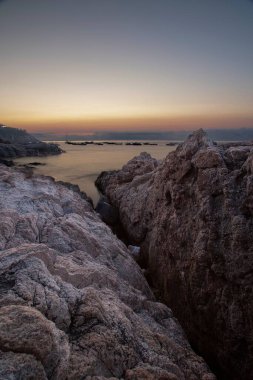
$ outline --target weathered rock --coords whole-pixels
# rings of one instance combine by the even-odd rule
[[[106,186],[107,188],[107,180],[110,181],[110,185],[114,179],[116,180],[115,187],[117,184],[117,180],[121,183],[125,181],[126,183],[132,181],[133,178],[138,175],[143,175],[143,174],[152,172],[157,166],[158,162],[147,153],[143,152],[138,156],[129,161],[127,165],[123,166],[122,170],[118,171],[102,172],[95,182],[96,185],[102,192]]]
[[[202,359],[193,352],[181,328],[168,307],[155,301],[152,293],[139,268],[126,247],[115,236],[96,214],[89,203],[77,192],[67,188],[48,177],[29,175],[0,165],[0,247],[0,380],[33,379],[77,380],[82,379],[98,380],[111,379],[146,379],[209,380],[215,379]]]
[[[58,379],[63,377],[66,371],[70,353],[68,341],[66,335],[64,332],[56,328],[54,323],[50,321],[46,318],[38,311],[29,307],[21,305],[11,305],[9,306],[2,306],[0,310],[0,342],[1,350],[5,352],[23,352],[32,356],[43,365],[47,377],[53,379]]]
[[[41,363],[37,360],[36,360],[34,356],[26,354],[13,353],[12,351],[6,352],[0,352],[0,379],[3,380],[23,379],[36,380],[46,380],[48,379]]]
[[[57,181],[58,184],[62,185],[71,190],[78,193],[82,199],[86,200],[93,208],[94,204],[93,206],[93,200],[88,196],[87,195],[85,192],[81,191],[79,186],[78,185],[63,181]],[[52,179],[54,180],[53,177]]]
[[[153,285],[159,288],[163,299],[170,306],[185,329],[192,344],[221,375],[221,379],[248,380],[253,378],[253,223],[253,144],[240,146],[236,144],[217,145],[212,142],[203,131],[199,130],[192,135],[153,170],[140,176],[140,166],[143,158],[137,157],[118,172],[104,174],[98,179],[100,187],[114,206],[118,208],[121,222],[132,242],[141,246],[142,261],[151,275]],[[145,168],[151,163],[151,157],[145,157]]]

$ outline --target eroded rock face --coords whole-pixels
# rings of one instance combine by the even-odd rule
[[[234,144],[215,145],[203,131],[199,130],[192,135],[153,170],[140,174],[141,157],[132,160],[120,171],[102,175],[98,180],[100,187],[113,205],[118,208],[121,222],[132,242],[141,246],[141,253],[154,285],[160,290],[162,297],[171,308],[183,326],[194,347],[222,374],[220,378],[249,380],[253,378],[253,243],[253,149],[252,144],[242,146]],[[151,158],[147,156],[145,166],[152,163]]]
[[[140,269],[125,246],[111,232],[95,213],[89,203],[77,192],[71,190],[47,177],[28,175],[0,165],[0,247],[0,379],[73,380],[84,379],[97,380],[110,379],[211,380],[215,379],[202,359],[192,351],[181,328],[168,307],[154,300],[153,295]]]

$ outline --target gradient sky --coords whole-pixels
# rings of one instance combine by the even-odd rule
[[[29,131],[71,131],[75,132],[101,130],[144,130],[193,129],[197,127],[253,127],[253,2],[248,0],[1,0],[0,8],[0,122],[11,126],[24,127]]]

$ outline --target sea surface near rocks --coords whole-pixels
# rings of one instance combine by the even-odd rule
[[[119,169],[130,159],[144,151],[148,152],[157,159],[165,158],[167,154],[175,149],[175,146],[166,146],[166,141],[156,142],[158,146],[126,146],[124,140],[123,145],[106,145],[100,146],[94,145],[80,146],[68,145],[61,141],[56,143],[67,153],[56,156],[38,157],[23,157],[14,161],[19,164],[27,164],[31,162],[39,162],[47,164],[36,168],[36,173],[51,176],[58,180],[77,184],[81,190],[86,192],[93,200],[95,205],[99,198],[99,194],[94,184],[95,180],[102,171]]]

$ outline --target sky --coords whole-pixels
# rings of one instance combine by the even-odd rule
[[[88,133],[102,130],[123,131],[157,131],[203,128],[224,128],[253,127],[253,1],[244,0],[0,0],[0,122],[7,125],[25,128],[29,131],[39,131]]]

